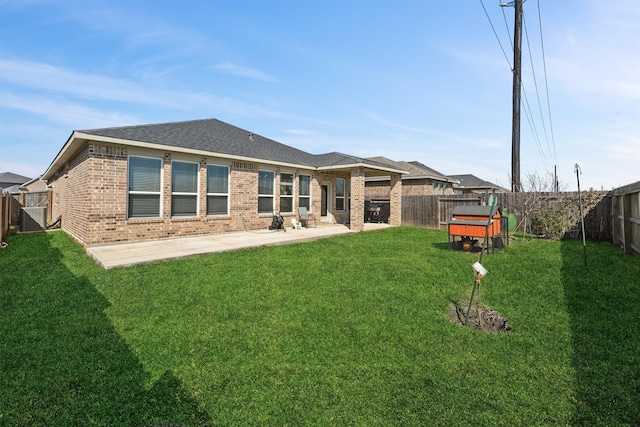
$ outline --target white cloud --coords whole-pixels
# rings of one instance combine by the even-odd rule
[[[23,111],[44,117],[53,122],[69,125],[73,128],[96,128],[116,126],[121,126],[125,124],[132,124],[140,121],[139,117],[91,108],[75,103],[60,101],[55,98],[46,98],[38,96],[31,97],[17,96],[5,93],[0,93],[0,105],[5,108]]]
[[[214,112],[222,111],[226,113],[247,116],[257,115],[266,116],[277,116],[281,114],[263,106],[228,97],[220,97],[201,91],[196,92],[167,90],[142,82],[119,79],[97,74],[82,73],[38,62],[9,60],[0,60],[0,80],[5,82],[5,92],[9,92],[6,87],[12,86],[11,93],[7,93],[8,99],[0,99],[0,105],[46,115],[56,115],[66,122],[74,119],[83,108],[89,113],[89,109],[80,105],[102,101],[109,101],[128,104],[136,104],[169,110],[198,111],[198,117],[209,116]],[[36,105],[56,97],[75,100],[58,105],[69,110],[49,112]],[[32,92],[40,93],[39,97],[33,98]],[[92,112],[87,116],[100,115]],[[48,101],[48,105],[52,105],[55,101]],[[122,110],[119,106],[112,109]],[[113,113],[111,117],[118,118]]]
[[[213,66],[213,70],[214,69],[223,73],[236,76],[252,79],[264,81],[272,83],[278,83],[279,81],[274,77],[255,69],[232,63],[228,62],[224,62]]]
[[[410,132],[415,134],[430,135],[432,141],[435,136],[437,143],[442,143],[442,144],[454,142],[477,148],[486,149],[497,149],[503,147],[503,142],[495,139],[476,137],[469,137],[465,136],[461,133],[452,133],[437,131],[429,129],[403,125],[392,122],[374,113],[362,111],[376,122],[388,127]]]

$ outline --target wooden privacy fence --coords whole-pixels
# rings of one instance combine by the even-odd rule
[[[439,195],[426,195],[424,196],[403,196],[402,201],[402,224],[411,226],[442,229],[447,229],[447,223],[451,218],[451,213],[454,207],[461,204],[472,205],[480,205],[483,201],[482,195],[451,195],[445,196]]]
[[[11,196],[4,193],[0,189],[0,242],[4,241],[4,237],[8,231],[10,223],[10,202]]]
[[[547,207],[563,212],[566,221],[571,224],[564,238],[581,238],[580,231],[579,200],[581,195],[583,200],[585,232],[587,238],[596,241],[608,241],[623,248],[626,253],[640,257],[640,180],[636,183],[621,187],[608,193],[601,191],[584,191],[580,194],[576,192],[497,193],[492,195],[503,214],[515,214],[516,223],[509,227],[520,224],[523,218],[522,207],[533,203],[536,209]],[[473,205],[488,204],[491,196],[487,193],[474,195],[448,195],[402,196],[402,223],[406,225],[429,228],[446,229],[454,206],[462,204]]]
[[[0,241],[3,241],[12,226],[20,225],[20,231],[24,232],[41,231],[47,228],[47,220],[51,220],[51,205],[52,199],[50,190],[41,192],[25,192],[18,194],[0,193]]]
[[[621,187],[614,190],[607,195],[610,210],[612,242],[615,245],[621,246],[626,254],[634,255],[640,258],[640,180],[636,183]]]
[[[4,239],[9,231],[10,227],[19,223],[20,207],[18,197],[8,193],[5,193],[0,190],[0,242]]]

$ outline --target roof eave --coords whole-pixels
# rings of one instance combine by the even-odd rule
[[[150,149],[177,152],[210,157],[218,157],[232,160],[256,163],[300,169],[315,170],[319,169],[314,166],[245,156],[214,152],[205,150],[192,149],[154,143],[103,136],[74,131],[47,170],[42,176],[43,180],[47,181],[65,164],[75,156],[85,142],[92,141]]]
[[[78,133],[77,131],[73,131],[72,133],[56,156],[47,169],[42,175],[42,179],[46,182],[54,175],[56,171],[60,169],[63,165],[73,157],[78,150],[73,151],[78,144],[73,142],[77,140],[76,136]]]
[[[327,171],[341,169],[350,169],[362,167],[368,170],[382,171],[386,173],[403,174],[408,174],[409,172],[403,170],[387,167],[376,165],[372,165],[367,163],[361,162],[353,163],[341,165],[336,165],[322,166],[315,168],[319,171]]]

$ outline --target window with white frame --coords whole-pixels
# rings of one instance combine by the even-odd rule
[[[299,207],[305,207],[309,211],[311,211],[311,176],[307,175],[299,175],[299,193],[298,197],[299,201],[298,202]]]
[[[294,175],[290,173],[280,173],[280,212],[285,213],[293,213],[294,187]]]
[[[207,215],[211,216],[216,215],[228,215],[229,185],[229,169],[227,166],[207,165]]]
[[[197,216],[198,202],[198,163],[179,161],[172,161],[172,185],[171,208],[171,215],[176,217],[189,216]]]
[[[275,173],[271,171],[267,171],[259,170],[258,183],[258,213],[274,213],[274,183]]]
[[[138,157],[130,156],[128,163],[128,195],[127,218],[157,218],[161,216],[161,182],[162,160],[158,158]]]
[[[345,211],[345,180],[342,178],[336,178],[336,211]]]

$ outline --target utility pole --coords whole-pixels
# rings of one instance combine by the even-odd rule
[[[514,57],[513,80],[512,105],[512,169],[511,173],[512,179],[512,192],[520,192],[522,188],[520,176],[520,123],[521,77],[521,62],[522,40],[522,22],[523,2],[526,0],[515,0],[507,3],[500,3],[500,7],[514,7],[515,22],[514,25]]]

